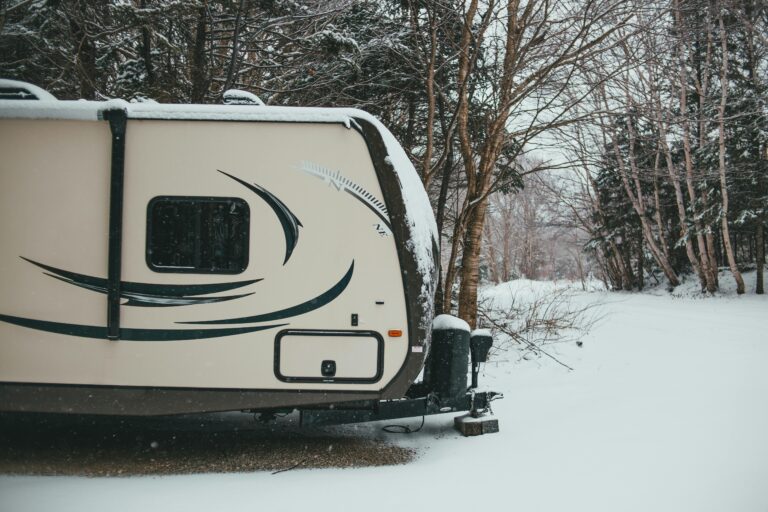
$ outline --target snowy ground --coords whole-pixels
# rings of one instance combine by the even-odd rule
[[[475,438],[461,438],[451,427],[451,416],[429,417],[423,430],[410,436],[381,433],[380,425],[347,427],[349,434],[381,438],[420,450],[418,459],[408,465],[359,469],[294,470],[275,475],[264,473],[132,478],[0,477],[0,511],[175,510],[344,510],[391,511],[407,505],[408,510],[455,510],[494,507],[498,510],[543,511],[759,512],[768,508],[768,297],[726,295],[704,299],[685,287],[674,296],[660,290],[644,294],[594,292],[581,294],[575,299],[583,303],[600,302],[605,316],[579,347],[571,343],[550,348],[575,371],[569,371],[546,358],[523,360],[509,352],[505,361],[487,365],[483,386],[505,392],[506,398],[493,404],[502,432]],[[525,294],[521,287],[541,286],[518,283],[512,287]]]

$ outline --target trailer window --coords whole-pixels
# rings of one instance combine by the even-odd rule
[[[203,273],[240,273],[247,267],[249,240],[249,208],[245,200],[236,198],[160,196],[153,198],[148,205],[146,257],[148,266],[153,270],[160,272]]]

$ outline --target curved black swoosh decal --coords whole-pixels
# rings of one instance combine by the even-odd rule
[[[229,324],[246,323],[279,320],[295,316],[321,308],[334,300],[345,290],[352,278],[354,267],[354,260],[345,275],[332,287],[323,293],[312,299],[301,304],[277,311],[253,316],[228,319],[201,321],[175,322],[181,324]]]
[[[303,226],[296,216],[292,213],[284,203],[271,193],[262,187],[256,184],[252,184],[218,169],[218,172],[227,176],[246,187],[255,193],[260,197],[270,206],[277,216],[284,232],[286,243],[286,252],[283,264],[287,263],[298,242],[299,232],[298,227]]]
[[[150,306],[161,307],[203,304],[228,301],[252,295],[252,293],[215,297],[193,297],[197,295],[203,295],[236,289],[261,281],[260,279],[235,282],[188,285],[168,285],[145,283],[121,282],[121,296],[129,301],[124,305],[135,306]],[[68,271],[40,263],[22,256],[21,258],[30,263],[48,271],[47,275],[67,283],[103,294],[107,294],[107,280]]]
[[[120,339],[128,341],[174,341],[204,339],[236,335],[280,327],[289,324],[277,324],[275,325],[211,329],[142,329],[120,328]],[[107,327],[63,323],[32,319],[0,314],[0,320],[12,324],[33,329],[59,334],[98,339],[107,339]]]

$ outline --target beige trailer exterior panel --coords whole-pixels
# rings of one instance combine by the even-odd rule
[[[167,341],[108,340],[46,332],[0,321],[0,382],[162,387],[379,391],[401,370],[409,350],[407,312],[394,238],[372,209],[337,185],[342,178],[363,190],[376,202],[384,201],[365,141],[358,132],[338,124],[140,120],[127,122],[123,222],[122,282],[174,285],[260,280],[236,290],[246,296],[223,302],[164,307],[121,306],[121,328],[141,330],[225,329],[261,327],[265,330],[214,338]],[[0,250],[0,314],[84,326],[104,326],[106,319],[106,295],[65,281],[22,258],[83,275],[106,278],[109,192],[110,132],[106,121],[0,120],[0,230],[4,238]],[[249,261],[245,271],[235,275],[155,272],[146,263],[147,205],[157,196],[232,197],[244,199],[250,210]],[[275,336],[283,330],[375,331],[384,338],[380,378],[374,382],[284,382],[275,372]],[[289,342],[283,368],[288,372],[318,374],[321,360],[336,359],[341,376],[370,378],[373,361],[370,342],[364,340],[348,353],[329,340],[311,348],[299,336]],[[272,207],[232,176],[259,186],[276,196],[299,219],[298,241],[286,262],[286,238]],[[293,315],[272,320],[216,323],[292,309],[340,288],[338,296],[317,309],[308,306]],[[389,329],[403,330],[403,337],[387,337]],[[351,371],[350,367],[360,357],[360,368]],[[351,325],[352,314],[357,315],[358,325]]]

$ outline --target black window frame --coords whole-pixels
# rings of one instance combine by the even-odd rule
[[[147,204],[146,221],[145,262],[152,271],[162,273],[201,274],[225,274],[230,275],[241,274],[248,268],[250,253],[250,207],[247,200],[237,197],[203,196],[186,196],[165,195],[153,197]],[[197,267],[158,266],[152,260],[152,251],[153,233],[152,220],[153,209],[159,202],[175,202],[184,203],[196,202],[201,203],[214,203],[233,202],[238,204],[244,211],[243,219],[245,223],[242,264],[235,269],[213,269]],[[199,230],[196,235],[199,241]]]

